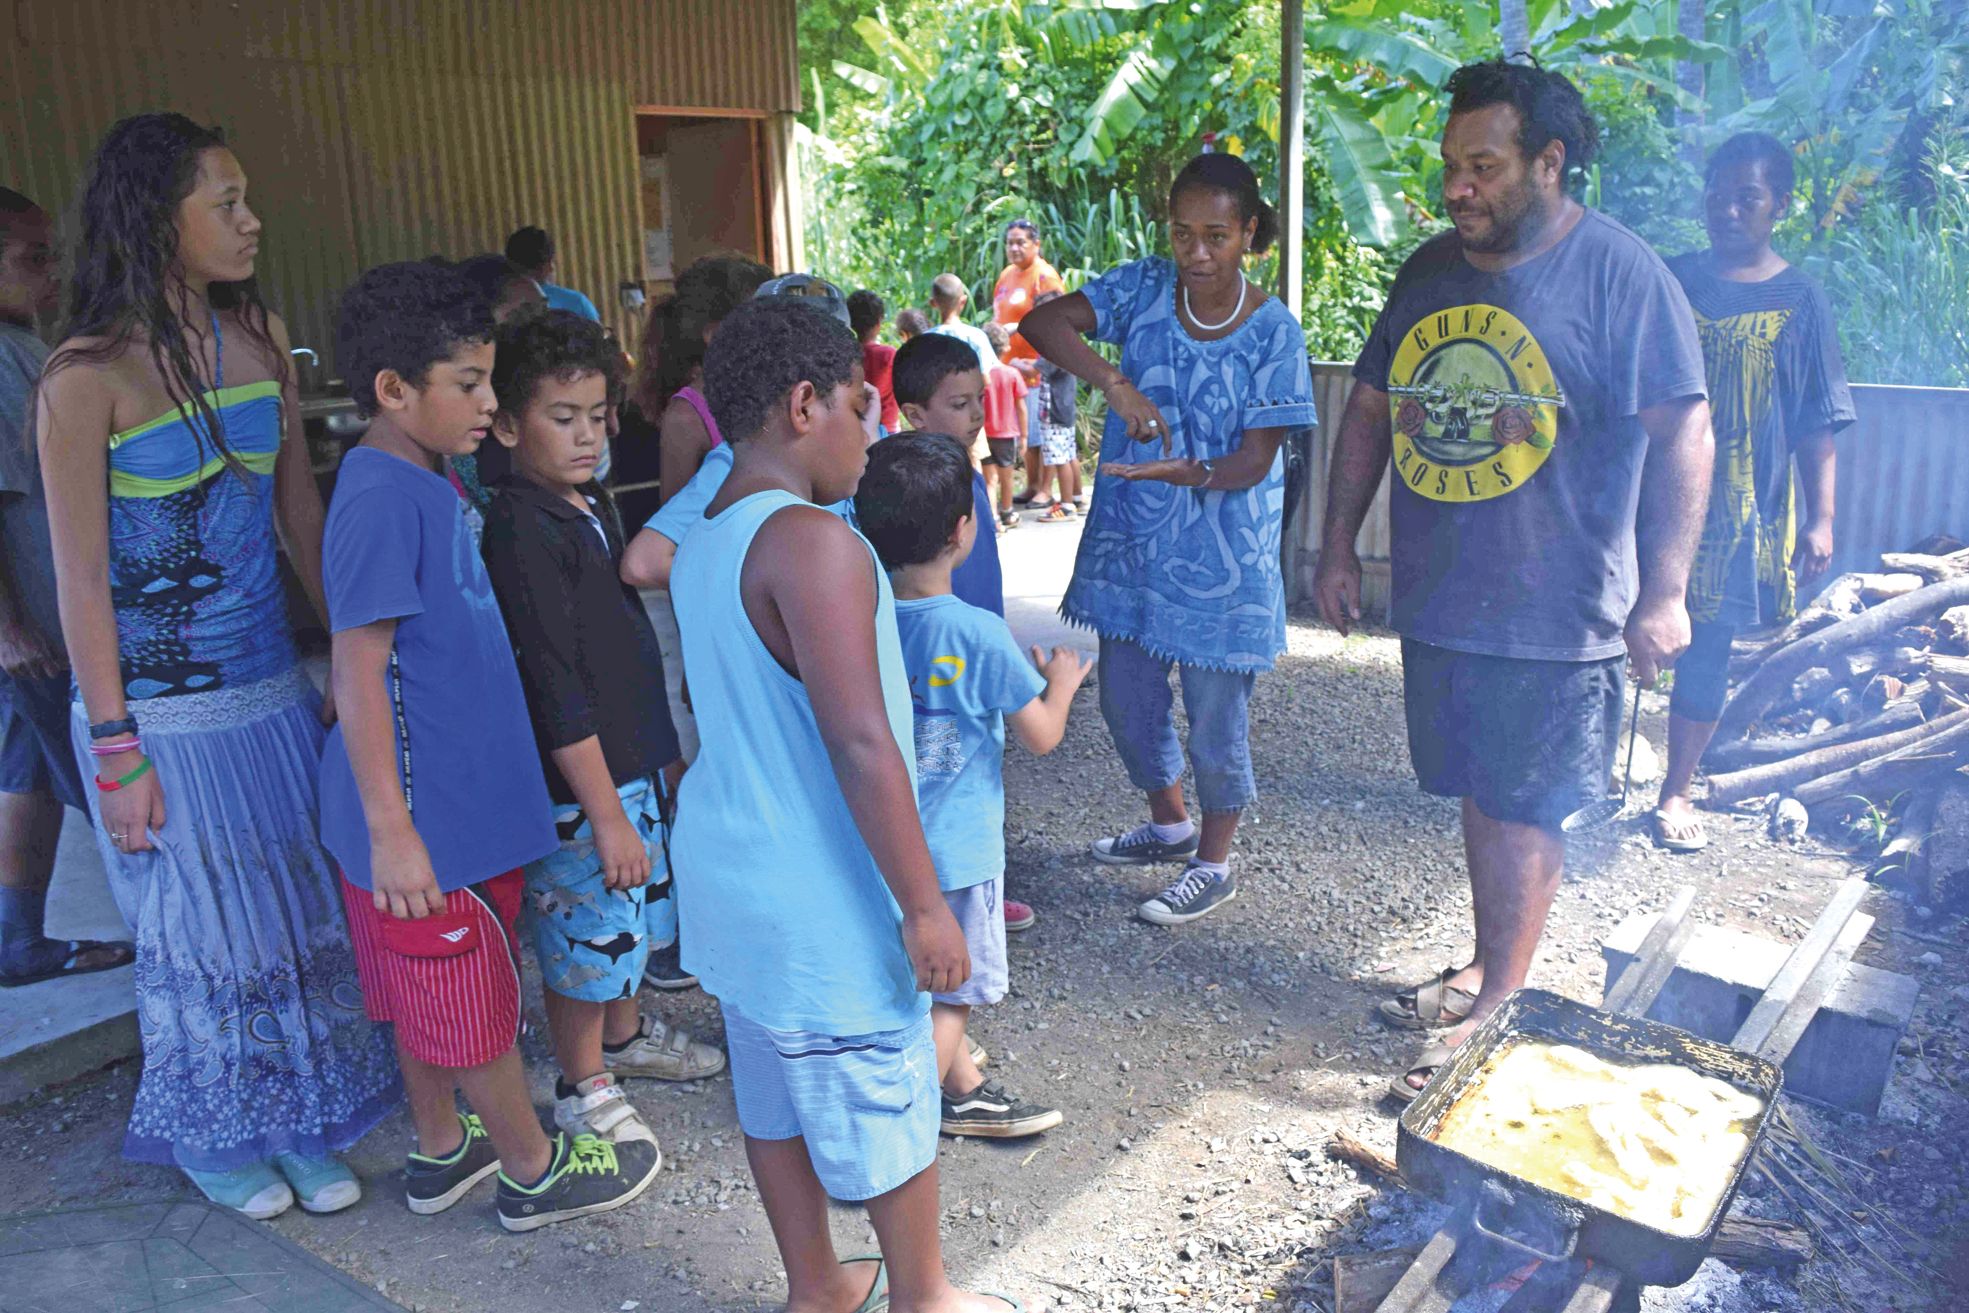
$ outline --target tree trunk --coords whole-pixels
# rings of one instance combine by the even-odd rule
[[[1775,792],[1791,792],[1802,783],[1851,768],[1969,723],[1969,710],[1963,710],[1932,722],[1870,739],[1817,748],[1790,759],[1729,774],[1711,776],[1706,802],[1710,806],[1725,806],[1753,796]]]
[[[1500,0],[1500,32],[1503,59],[1514,62],[1525,62],[1530,54],[1530,36],[1527,5],[1526,0]]]
[[[1693,61],[1679,61],[1676,68],[1676,79],[1679,87],[1698,102],[1695,108],[1678,109],[1678,120],[1681,131],[1681,151],[1685,162],[1692,171],[1700,174],[1703,166],[1703,152],[1700,134],[1704,119],[1700,104],[1705,88],[1704,66]],[[1706,38],[1706,0],[1678,0],[1678,33],[1686,39],[1700,41]]]

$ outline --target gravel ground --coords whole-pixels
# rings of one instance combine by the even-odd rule
[[[1066,744],[1043,760],[1014,749],[1007,762],[1009,886],[1040,910],[1039,926],[1013,941],[1014,994],[976,1025],[1005,1084],[1068,1113],[1061,1129],[1025,1143],[946,1142],[942,1156],[947,1257],[966,1282],[1019,1292],[1032,1310],[1332,1309],[1331,1257],[1422,1240],[1441,1211],[1326,1159],[1324,1145],[1337,1129],[1392,1151],[1394,1110],[1380,1095],[1416,1042],[1368,1020],[1375,999],[1467,952],[1468,902],[1453,806],[1415,791],[1402,742],[1397,645],[1385,634],[1347,639],[1301,619],[1278,673],[1259,682],[1252,715],[1262,798],[1239,835],[1240,898],[1213,919],[1171,933],[1132,920],[1132,908],[1167,872],[1112,871],[1083,856],[1087,841],[1141,819],[1087,690]],[[403,1118],[392,1119],[352,1156],[372,1190],[362,1205],[329,1219],[290,1214],[275,1227],[410,1307],[443,1313],[745,1310],[776,1307],[782,1288],[769,1234],[746,1170],[726,1082],[634,1091],[666,1147],[666,1173],[631,1209],[517,1238],[499,1232],[484,1193],[436,1220],[410,1217],[391,1177],[409,1137]],[[1866,904],[1881,922],[1860,958],[1922,977],[1921,1007],[1885,1117],[1877,1123],[1802,1112],[1812,1140],[1856,1164],[1860,1238],[1900,1259],[1911,1280],[1892,1279],[1850,1240],[1787,1280],[1708,1265],[1687,1288],[1649,1292],[1647,1309],[1739,1313],[1766,1310],[1969,1308],[1969,1098],[1963,1024],[1969,1013],[1969,933],[1961,922],[1933,923],[1879,891]],[[1774,847],[1755,816],[1714,819],[1712,848],[1692,859],[1656,852],[1630,820],[1577,847],[1533,983],[1593,1001],[1599,994],[1598,940],[1632,910],[1660,908],[1677,882],[1699,883],[1698,916],[1794,941],[1851,862],[1828,849]],[[173,1172],[123,1163],[116,1151],[135,1076],[124,1066],[0,1111],[0,1137],[14,1146],[0,1174],[12,1211],[172,1196],[184,1188]],[[715,1006],[695,993],[658,1002],[663,1014],[716,1036]],[[842,1209],[835,1225],[844,1254],[869,1246],[861,1214]],[[1784,1199],[1756,1186],[1741,1208],[1784,1216]],[[1659,743],[1662,708],[1650,697],[1642,724]],[[1894,1222],[1918,1234],[1905,1252],[1889,1250]],[[529,1040],[536,1072],[546,1072],[544,1035]]]

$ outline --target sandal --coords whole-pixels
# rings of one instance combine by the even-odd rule
[[[874,1261],[877,1265],[875,1277],[868,1293],[851,1313],[881,1313],[889,1307],[888,1278],[885,1262],[879,1254],[864,1254],[841,1259],[841,1266]]]
[[[1674,853],[1693,853],[1703,850],[1708,845],[1709,837],[1699,816],[1691,815],[1677,817],[1658,808],[1653,813],[1652,819],[1655,842],[1662,848]]]
[[[134,946],[126,941],[105,941],[86,939],[82,940],[42,940],[43,952],[51,947],[61,955],[51,965],[41,969],[18,974],[0,975],[0,987],[10,988],[24,986],[63,976],[79,976],[131,965],[135,958]],[[87,954],[106,951],[110,954],[108,960],[81,966],[80,959]]]
[[[1424,1079],[1424,1088],[1439,1068],[1447,1064],[1455,1051],[1453,1047],[1442,1043],[1435,1043],[1427,1046],[1419,1053],[1406,1070],[1394,1077],[1390,1083],[1390,1094],[1404,1104],[1413,1102],[1424,1091],[1410,1084],[1409,1077],[1420,1074]]]
[[[1075,519],[1075,513],[1067,504],[1054,502],[1038,518],[1044,522],[1063,522]]]
[[[1447,1029],[1459,1024],[1468,1017],[1475,1001],[1475,994],[1446,983],[1459,968],[1444,968],[1434,979],[1416,987],[1398,992],[1393,998],[1382,1000],[1376,1009],[1383,1023],[1399,1028],[1415,1030]]]
[[[1015,511],[1007,510],[1000,512],[999,517],[1001,528],[1007,530],[1019,527],[1020,517]]]

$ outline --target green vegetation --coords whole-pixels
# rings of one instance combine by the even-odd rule
[[[1210,131],[1267,179],[1277,178],[1279,5],[1238,0],[801,0],[802,63],[809,76],[800,155],[808,191],[808,262],[841,282],[878,289],[894,303],[921,302],[935,273],[958,272],[982,302],[1001,263],[998,232],[1011,217],[1033,217],[1068,282],[1161,248],[1161,202],[1170,175]],[[1956,0],[1707,0],[1501,0],[1540,61],[1575,78],[1603,121],[1602,159],[1580,180],[1584,195],[1671,254],[1701,244],[1699,150],[1747,127],[1770,131],[1796,147],[1801,185],[1780,246],[1828,286],[1855,379],[1969,386],[1969,108],[1969,9]],[[1400,259],[1440,226],[1435,144],[1444,111],[1443,80],[1458,64],[1499,54],[1500,0],[1313,0],[1308,6],[1305,326],[1315,355],[1347,359],[1357,350]],[[1270,260],[1253,272],[1275,283]]]

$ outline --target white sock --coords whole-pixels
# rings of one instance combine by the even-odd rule
[[[1190,870],[1200,870],[1209,874],[1218,879],[1223,879],[1229,876],[1229,862],[1209,862],[1193,859],[1187,864]]]
[[[1155,838],[1161,843],[1175,843],[1189,838],[1194,831],[1194,821],[1187,820],[1173,825],[1165,825],[1151,822],[1150,829]]]

